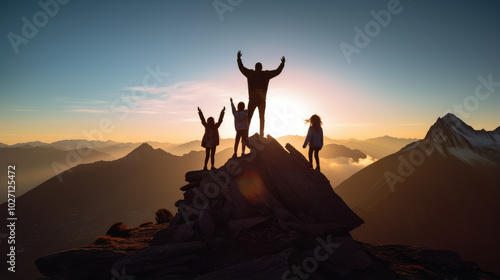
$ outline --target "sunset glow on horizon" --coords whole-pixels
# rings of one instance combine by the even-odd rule
[[[204,131],[197,114],[198,105],[206,116],[217,116],[225,105],[226,113],[220,132],[221,138],[234,138],[235,133],[229,98],[248,104],[247,80],[237,68],[236,53],[241,49],[244,66],[253,69],[256,62],[262,62],[264,70],[276,70],[283,55],[287,58],[281,74],[270,81],[267,101],[265,133],[277,137],[288,135],[305,135],[308,130],[304,120],[316,113],[322,117],[325,136],[334,139],[365,139],[388,135],[401,138],[422,138],[437,118],[451,111],[476,129],[495,130],[500,124],[499,69],[498,53],[500,42],[496,35],[500,32],[500,3],[488,0],[479,5],[473,2],[445,2],[398,1],[399,12],[392,14],[390,22],[365,40],[366,46],[355,45],[362,40],[355,27],[366,33],[365,26],[377,21],[372,14],[387,9],[389,1],[374,1],[359,3],[323,0],[310,2],[296,1],[243,1],[221,16],[210,1],[193,3],[165,1],[105,3],[91,1],[67,3],[25,43],[14,44],[5,36],[1,43],[0,126],[0,143],[11,144],[33,141],[52,142],[65,139],[110,140],[121,142],[139,142],[152,141],[180,143],[201,139]],[[2,34],[23,35],[23,16],[32,21],[32,15],[41,9],[35,1],[17,1],[2,4]],[[358,46],[358,51],[347,55],[341,47],[342,43]],[[258,131],[258,109],[251,122],[250,135]]]

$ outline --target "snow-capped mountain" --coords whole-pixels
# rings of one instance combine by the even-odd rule
[[[500,261],[500,182],[500,164],[499,127],[493,131],[476,130],[451,113],[434,122],[423,140],[417,141],[361,170],[334,189],[354,211],[365,221],[364,225],[352,232],[353,236],[362,241],[378,244],[401,244],[453,250],[459,252],[465,260],[477,260],[482,268],[499,272],[497,265]]]
[[[423,143],[431,143],[442,156],[449,157],[454,157],[467,164],[477,167],[497,167],[500,163],[500,127],[493,131],[476,130],[451,113],[449,113],[442,118],[438,118],[435,124],[429,130],[423,140],[415,142],[402,149],[402,151],[410,151]]]
[[[442,118],[442,119],[454,132],[462,136],[468,140],[474,147],[486,147],[490,148],[499,149],[500,147],[500,125],[496,130],[492,131],[486,131],[483,129],[479,130],[475,130],[470,126],[465,123],[460,119],[454,115],[449,113]]]

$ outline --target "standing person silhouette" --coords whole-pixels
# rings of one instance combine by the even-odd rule
[[[207,170],[207,165],[209,157],[211,161],[211,170],[215,169],[214,164],[214,159],[216,148],[219,144],[219,134],[218,129],[222,123],[225,111],[225,106],[221,111],[217,124],[212,116],[206,120],[200,108],[198,106],[198,112],[201,122],[205,129],[205,132],[203,136],[201,145],[206,149],[206,154],[204,162],[204,166],[203,170]]]
[[[269,71],[262,71],[262,65],[259,61],[255,65],[255,70],[249,69],[244,66],[241,59],[242,53],[238,50],[237,57],[237,61],[239,69],[243,75],[247,78],[249,96],[248,111],[248,119],[249,127],[254,112],[257,106],[259,110],[260,126],[260,135],[264,136],[265,113],[266,103],[266,98],[269,80],[280,74],[284,67],[285,61],[285,57],[281,57],[281,63],[277,69]]]
[[[236,132],[233,158],[237,157],[237,149],[241,138],[242,146],[242,151],[241,155],[244,156],[245,152],[246,143],[248,136],[248,112],[245,108],[245,104],[243,102],[239,102],[237,107],[238,109],[234,106],[233,100],[231,97],[230,99],[232,111],[235,121],[235,128]]]
[[[314,155],[316,162],[316,171],[320,171],[319,151],[323,148],[323,131],[321,127],[322,123],[321,119],[318,115],[314,114],[308,119],[305,122],[310,124],[306,138],[302,148],[306,148],[309,143],[309,150],[308,154],[309,158],[309,167],[312,168],[313,166],[313,162],[312,157],[314,151]]]

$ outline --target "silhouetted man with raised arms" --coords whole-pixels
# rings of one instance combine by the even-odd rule
[[[281,59],[281,63],[277,69],[270,71],[262,71],[262,64],[259,62],[255,64],[255,70],[249,69],[243,66],[241,59],[242,54],[241,51],[238,51],[237,56],[237,60],[239,69],[244,76],[247,77],[249,97],[248,110],[248,122],[250,128],[250,123],[254,112],[257,106],[259,108],[260,128],[260,135],[264,137],[264,127],[265,119],[264,119],[266,104],[266,98],[269,80],[280,74],[284,67],[285,61],[284,55]]]

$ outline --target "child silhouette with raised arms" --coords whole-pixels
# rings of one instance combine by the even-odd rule
[[[244,156],[245,154],[246,141],[248,137],[248,127],[249,129],[248,120],[248,112],[245,108],[245,102],[239,102],[237,108],[235,108],[232,97],[230,99],[232,111],[235,121],[235,127],[236,133],[233,158],[237,157],[237,149],[241,138],[242,147],[242,151],[241,155]]]
[[[206,155],[204,163],[204,167],[203,170],[207,170],[207,163],[210,156],[211,162],[211,170],[215,169],[214,166],[214,159],[216,148],[219,144],[219,134],[218,130],[223,120],[225,110],[225,106],[221,111],[218,122],[216,124],[213,117],[209,117],[206,121],[200,108],[198,106],[198,113],[203,126],[205,127],[205,132],[203,136],[201,146],[206,149]]]
[[[309,160],[309,167],[312,168],[313,166],[312,156],[314,151],[314,155],[316,162],[316,171],[320,171],[319,152],[323,146],[323,131],[321,126],[322,124],[321,118],[315,114],[308,119],[304,122],[310,124],[306,138],[303,147],[304,149],[309,143],[309,150],[308,154]]]

